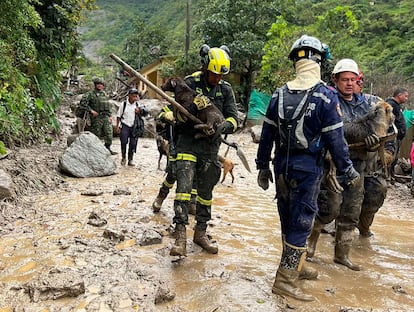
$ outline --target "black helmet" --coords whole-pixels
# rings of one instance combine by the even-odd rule
[[[319,64],[326,59],[326,53],[325,49],[320,40],[314,37],[306,35],[302,35],[299,39],[295,41],[291,48],[289,55],[289,59],[294,62],[304,58],[313,60]]]

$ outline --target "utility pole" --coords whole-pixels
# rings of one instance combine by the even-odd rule
[[[186,9],[186,26],[185,45],[185,62],[188,63],[188,53],[190,45],[190,0],[187,0]]]

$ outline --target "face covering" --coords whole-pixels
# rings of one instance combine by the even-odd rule
[[[307,59],[301,59],[295,63],[296,77],[294,80],[287,82],[287,85],[290,90],[306,90],[311,88],[319,82],[321,81],[320,65],[314,61]]]

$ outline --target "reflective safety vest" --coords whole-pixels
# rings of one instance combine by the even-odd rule
[[[321,84],[317,84],[313,88],[308,90],[294,91],[288,89],[286,85],[278,90],[278,114],[277,125],[279,129],[280,141],[280,148],[287,151],[303,150],[308,148],[309,144],[305,136],[303,127],[305,114],[309,104],[310,99],[313,93]]]

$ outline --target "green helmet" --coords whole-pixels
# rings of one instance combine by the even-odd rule
[[[100,84],[105,85],[104,79],[100,77],[96,77],[98,78],[94,78],[93,82],[96,86],[96,84]]]

